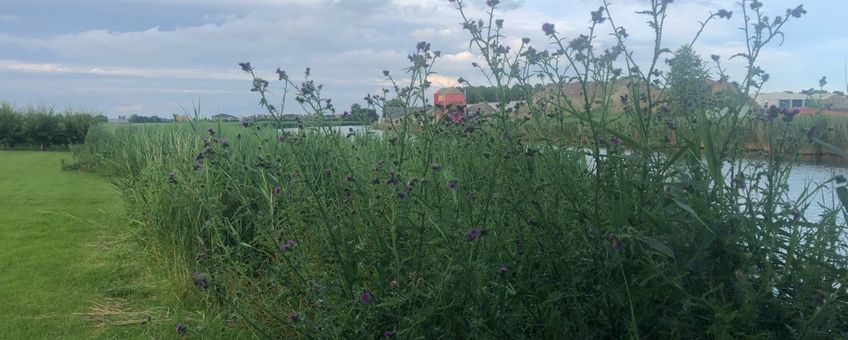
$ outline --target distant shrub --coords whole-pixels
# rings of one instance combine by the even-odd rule
[[[21,111],[6,103],[0,103],[0,148],[13,148],[21,146],[36,146],[43,150],[55,146],[66,147],[73,144],[80,144],[85,141],[85,137],[90,127],[103,122],[103,117],[81,112],[67,111],[63,114],[55,112],[53,108],[45,107],[29,107]]]

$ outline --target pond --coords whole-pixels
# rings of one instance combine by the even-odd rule
[[[803,193],[804,189],[808,186],[812,188],[820,184],[828,181],[838,175],[842,175],[848,177],[848,168],[834,165],[819,165],[802,163],[794,166],[788,177],[789,195],[790,199],[797,200]],[[835,191],[834,183],[830,183],[828,187],[824,188],[814,196],[810,198],[812,203],[804,213],[805,218],[810,221],[818,221],[821,215],[827,207],[838,207],[839,203]]]

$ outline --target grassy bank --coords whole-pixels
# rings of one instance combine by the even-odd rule
[[[208,297],[210,310],[240,315],[237,325],[259,336],[374,337],[384,333],[413,337],[463,336],[468,337],[553,337],[566,334],[627,334],[629,329],[645,337],[660,336],[669,328],[685,334],[777,334],[789,324],[820,335],[844,321],[845,290],[832,285],[845,279],[843,228],[836,220],[837,210],[828,210],[816,225],[795,217],[810,201],[789,201],[780,193],[781,167],[758,162],[738,173],[743,182],[710,194],[710,177],[687,164],[696,156],[687,155],[656,159],[624,153],[624,146],[612,146],[591,172],[584,154],[550,146],[530,146],[508,138],[491,122],[424,127],[414,139],[388,131],[382,138],[367,136],[350,138],[340,134],[298,133],[278,135],[273,131],[247,128],[216,130],[164,127],[121,129],[112,134],[95,132],[75,156],[86,166],[118,180],[147,245],[171,254],[184,276],[196,275],[195,291]]]

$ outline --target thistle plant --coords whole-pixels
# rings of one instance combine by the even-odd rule
[[[451,0],[478,59],[458,83],[468,85],[478,80],[498,88],[496,112],[473,117],[458,112],[440,119],[428,97],[441,53],[426,42],[417,43],[402,76],[384,71],[389,88],[364,98],[371,109],[401,108],[402,118],[388,122],[383,135],[346,135],[325,127],[316,132],[281,133],[250,123],[193,130],[134,129],[91,139],[103,157],[100,166],[115,174],[147,241],[172,252],[187,269],[185,285],[214,311],[239,320],[234,326],[250,328],[260,337],[342,338],[649,338],[831,337],[848,332],[848,275],[843,210],[832,206],[814,223],[803,216],[814,195],[834,189],[848,201],[844,177],[807,188],[798,202],[789,198],[786,181],[799,148],[815,137],[799,126],[790,112],[762,110],[749,101],[769,78],[756,62],[765,47],[783,39],[782,28],[806,13],[801,5],[771,19],[759,1],[740,0],[735,8],[708,13],[694,39],[673,50],[662,42],[666,19],[675,12],[672,0],[653,0],[638,14],[647,18],[654,40],[650,55],[639,57],[628,44],[628,30],[615,22],[615,7],[605,1],[585,16],[588,32],[567,37],[552,23],[540,23],[547,50],[524,38],[512,47],[507,41],[509,23],[498,18],[501,1],[488,1],[481,13],[461,0]],[[308,69],[299,83],[277,69],[277,83],[261,79],[249,63],[241,63],[263,105],[273,117],[281,117],[288,95],[309,115],[320,117],[335,112]],[[712,24],[738,20],[746,48],[735,56],[697,56],[698,39]],[[769,148],[759,160],[745,159],[745,138],[754,128],[766,131]],[[509,111],[507,90],[516,84],[524,91],[525,105]],[[746,73],[734,83],[724,60],[743,60]],[[615,37],[606,47],[597,37],[603,33]]]

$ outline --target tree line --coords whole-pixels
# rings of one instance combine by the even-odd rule
[[[96,124],[108,121],[104,115],[93,115],[89,113],[71,111],[69,110],[62,113],[56,111],[52,108],[43,108],[30,107],[20,110],[6,103],[0,103],[0,148],[12,148],[24,146],[35,146],[43,150],[57,146],[67,147],[69,145],[83,143],[90,127]]]
[[[173,119],[163,118],[156,116],[145,116],[133,114],[128,119],[128,123],[169,123],[174,121]]]
[[[474,104],[484,102],[498,102],[499,100],[498,96],[501,89],[493,86],[466,86],[459,89],[465,93],[467,104]],[[527,100],[529,95],[535,93],[543,87],[540,83],[534,86],[527,86],[515,85],[511,87],[504,87],[503,90],[506,101],[518,101]]]

